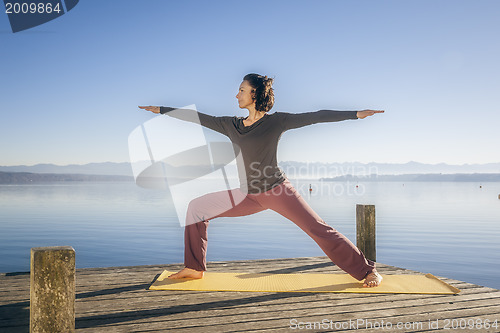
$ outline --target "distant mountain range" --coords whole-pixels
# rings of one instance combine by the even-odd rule
[[[0,166],[0,171],[9,172],[18,172],[41,173],[66,174],[77,174],[100,175],[110,175],[133,176],[130,163],[126,162],[119,163],[109,162],[102,163],[92,163],[80,165],[73,164],[62,166],[51,164],[38,164],[31,166],[20,165],[16,166]]]
[[[134,180],[132,176],[97,175],[81,174],[65,174],[43,173],[12,172],[6,172],[0,171],[0,184],[27,184],[51,182],[75,182],[98,181],[132,181]]]
[[[453,165],[444,163],[436,164],[425,164],[417,162],[410,162],[402,164],[388,163],[365,163],[355,162],[333,163],[284,161],[279,163],[280,166],[289,177],[300,178],[311,178],[332,177],[350,174],[351,175],[366,175],[370,174],[387,175],[414,174],[422,174],[441,173],[445,174],[464,173],[500,173],[500,163],[476,164]],[[20,165],[16,166],[0,166],[0,171],[11,172],[49,173],[66,174],[79,174],[110,175],[133,176],[130,163],[126,162],[119,163],[109,162],[102,163],[92,163],[80,165],[74,164],[62,166],[51,164],[39,164],[31,166]]]
[[[355,162],[333,163],[285,161],[278,164],[290,179],[318,179],[339,181],[352,179],[385,181],[390,180],[415,181],[433,180],[450,181],[500,181],[500,163],[452,165],[443,163],[437,164],[426,164],[415,162],[410,162],[402,164],[388,163],[363,163]],[[14,184],[34,182],[63,181],[104,181],[108,180],[121,181],[129,181],[133,180],[132,166],[127,162],[118,163],[110,162],[92,163],[81,165],[74,164],[62,166],[51,164],[39,164],[31,166],[20,165],[16,166],[0,166],[0,184]],[[186,170],[197,170],[192,166],[186,166]]]
[[[452,165],[443,163],[437,164],[425,164],[417,162],[410,162],[402,164],[388,163],[377,163],[373,162],[369,163],[352,162],[336,163],[308,163],[292,161],[286,161],[278,164],[290,178],[308,178],[312,179],[327,178],[349,175],[353,176],[384,175],[434,174],[471,174],[478,173],[483,174],[500,173],[500,163],[476,164]]]
[[[410,182],[431,182],[435,181],[444,182],[500,182],[500,173],[491,173],[487,174],[481,173],[475,173],[473,174],[416,174],[394,175],[382,175],[360,176],[354,176],[348,175],[329,178],[321,178],[318,180],[327,181],[335,181],[339,182],[352,181],[357,182],[376,181],[380,182],[387,181]]]

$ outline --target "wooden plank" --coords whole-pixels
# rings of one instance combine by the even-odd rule
[[[77,269],[76,325],[77,331],[88,332],[153,332],[166,329],[178,332],[191,332],[201,329],[205,332],[252,331],[290,331],[290,320],[294,318],[304,321],[321,320],[325,318],[335,321],[364,319],[393,321],[421,321],[430,319],[477,318],[499,318],[500,291],[456,280],[443,278],[447,282],[463,290],[459,295],[372,294],[292,293],[199,292],[195,291],[146,291],[147,286],[165,269],[173,270],[183,268],[182,264],[144,266],[82,269]],[[305,258],[274,259],[226,262],[209,262],[209,271],[237,271],[287,273],[342,272],[325,257],[309,257]],[[0,294],[0,331],[12,332],[26,331],[29,283],[26,275],[10,276],[0,275],[0,283],[4,289]],[[378,263],[378,269],[383,274],[424,274]],[[362,332],[371,332],[369,328]]]
[[[255,306],[260,300],[252,299],[249,307],[245,310],[240,307],[233,308],[228,304],[219,304],[215,302],[207,302],[176,309],[176,306],[141,311],[132,305],[133,310],[120,312],[118,317],[112,318],[107,314],[107,321],[119,324],[125,321],[143,322],[151,324],[151,319],[157,319],[167,315],[171,327],[182,327],[189,322],[202,320],[208,325],[219,322],[223,320],[227,322],[238,322],[257,321],[265,319],[283,319],[296,317],[303,318],[313,315],[313,318],[340,315],[346,319],[358,319],[360,314],[366,315],[372,318],[378,318],[403,316],[407,317],[412,315],[421,316],[423,312],[436,312],[444,307],[448,312],[454,309],[470,311],[474,309],[488,307],[498,303],[500,295],[494,299],[488,296],[487,300],[470,298],[461,302],[456,302],[453,307],[448,300],[440,300],[433,302],[418,300],[411,302],[403,299],[398,302],[382,302],[376,299],[370,303],[364,302],[353,304],[347,300],[344,305],[340,302],[329,302],[306,301],[302,299],[291,307],[287,307],[287,304],[277,304],[273,306]],[[104,322],[104,317],[95,314],[94,317],[100,317]],[[366,305],[370,310],[363,309],[362,305]]]

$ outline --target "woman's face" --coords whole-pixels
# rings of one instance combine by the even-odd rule
[[[243,81],[240,85],[239,87],[239,91],[236,97],[238,100],[239,107],[243,109],[255,104],[255,100],[253,98],[254,94],[252,92],[253,89],[247,81]]]

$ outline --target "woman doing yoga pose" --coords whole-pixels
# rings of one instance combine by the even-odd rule
[[[186,216],[184,268],[168,277],[172,279],[187,278],[202,278],[206,270],[207,234],[209,220],[219,217],[232,217],[249,215],[268,209],[273,210],[293,222],[311,237],[334,263],[359,281],[364,280],[364,287],[377,287],[383,279],[376,270],[374,262],[366,258],[362,252],[346,237],[323,221],[291,184],[277,163],[277,146],[282,133],[288,130],[323,122],[334,122],[351,119],[362,119],[384,111],[371,110],[353,111],[344,111],[322,110],[297,114],[280,112],[268,113],[274,105],[273,78],[256,74],[249,74],[244,77],[236,96],[240,109],[248,109],[248,117],[212,116],[192,110],[184,110],[171,116],[182,119],[182,112],[195,112],[197,121],[202,125],[225,135],[240,149],[244,165],[244,175],[240,174],[240,188],[206,194],[190,202]],[[156,113],[168,114],[176,108],[153,106],[139,106],[139,108]],[[228,195],[237,203],[221,210],[221,206],[227,202]]]

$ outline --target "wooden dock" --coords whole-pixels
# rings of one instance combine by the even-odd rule
[[[459,295],[372,294],[332,293],[209,292],[189,291],[147,291],[149,286],[164,269],[175,270],[182,268],[182,264],[166,265],[78,269],[76,280],[76,331],[81,332],[257,332],[271,331],[282,332],[299,331],[320,332],[324,331],[337,332],[349,331],[372,332],[388,331],[391,324],[393,332],[500,332],[500,326],[485,328],[485,321],[500,323],[500,290],[441,277],[444,281],[462,290]],[[0,273],[0,332],[29,332],[29,273]],[[231,270],[259,273],[343,273],[326,257],[306,257],[281,259],[214,262],[208,264],[209,271],[224,272]],[[381,274],[424,274],[378,263],[377,268]]]

